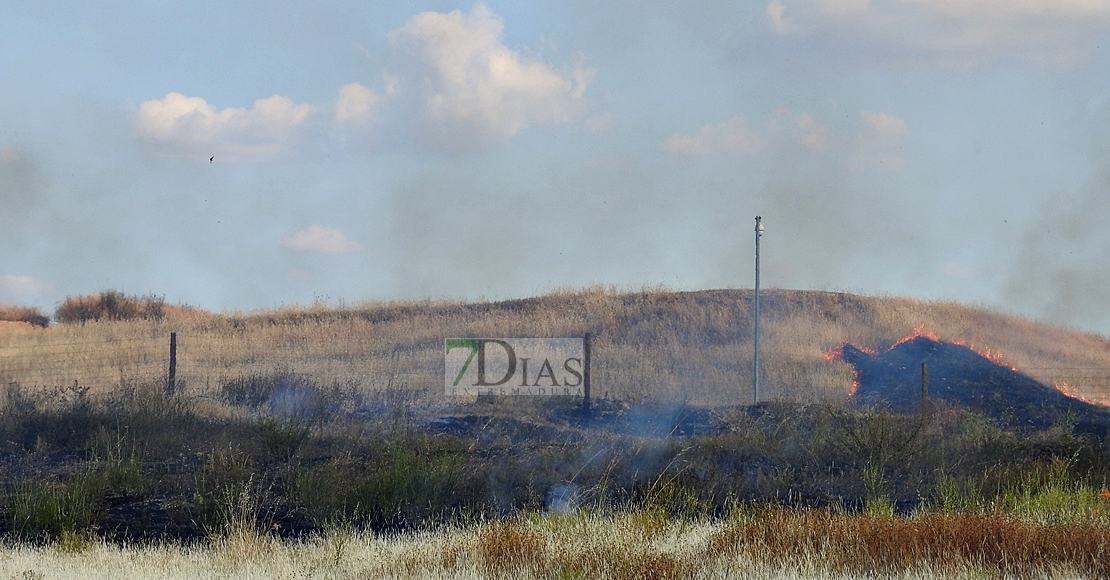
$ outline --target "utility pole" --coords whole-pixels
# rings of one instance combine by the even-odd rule
[[[760,216],[755,216],[755,272],[754,295],[754,337],[753,370],[753,403],[758,405],[760,398],[759,390],[760,382],[760,359],[759,354],[760,348],[760,239],[764,231]]]

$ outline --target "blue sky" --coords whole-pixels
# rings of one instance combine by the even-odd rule
[[[52,308],[64,297],[112,288],[220,311],[309,303],[433,297],[504,298],[592,284],[687,289],[752,286],[754,215],[764,216],[762,285],[957,300],[1110,334],[1110,19],[1107,0],[761,0],[753,2],[237,2],[54,2],[11,0],[0,9],[0,301]]]

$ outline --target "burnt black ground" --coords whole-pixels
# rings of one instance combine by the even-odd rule
[[[858,387],[853,396],[853,402],[858,405],[883,407],[900,412],[916,412],[922,408],[922,364],[926,363],[928,371],[928,398],[966,407],[992,418],[1007,426],[1033,428],[1043,428],[1065,421],[1072,421],[1078,431],[1105,436],[1110,425],[1110,412],[1105,408],[1068,396],[1017,371],[995,363],[966,346],[937,341],[921,335],[897,345],[883,353],[875,355],[869,354],[849,344],[844,345],[840,357],[853,366],[857,373]]]

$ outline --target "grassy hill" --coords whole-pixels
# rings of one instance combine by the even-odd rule
[[[298,373],[323,383],[355,384],[369,392],[388,392],[435,406],[442,402],[442,351],[444,337],[575,336],[591,332],[593,351],[593,389],[596,397],[652,401],[681,400],[700,405],[747,403],[751,399],[752,290],[615,292],[593,287],[531,298],[490,302],[416,301],[283,308],[249,313],[214,314],[193,309],[168,307],[162,320],[94,321],[37,328],[16,324],[0,325],[0,382],[45,387],[79,384],[97,391],[113,388],[122,381],[150,381],[166,375],[169,333],[178,333],[178,378],[194,393],[208,392],[236,378],[284,372]],[[1097,402],[1110,402],[1110,339],[961,304],[828,292],[767,289],[761,293],[764,399],[840,400],[852,389],[852,368],[825,355],[846,341],[865,349],[882,350],[915,333],[964,344],[1045,383]]]
[[[870,408],[810,403],[844,400],[856,377],[848,364],[829,356],[846,342],[879,352],[916,333],[958,342],[1051,384],[1064,381],[1093,400],[1108,396],[1099,381],[1110,367],[1110,339],[957,304],[773,289],[764,295],[764,390],[771,401],[751,406],[752,292],[747,290],[615,292],[592,289],[501,302],[403,302],[221,314],[167,306],[157,319],[0,326],[0,536],[32,541],[79,541],[96,536],[122,541],[232,537],[239,533],[305,537],[340,525],[395,530],[559,510],[639,510],[683,518],[705,518],[771,505],[895,514],[956,512],[1105,527],[1110,467],[1104,437],[1077,429],[1074,416],[1055,412],[1044,425],[1014,426],[937,400],[929,413],[898,415]],[[443,350],[445,337],[576,336],[592,335],[595,413],[584,415],[574,399],[502,398],[450,401],[443,393]],[[179,393],[163,392],[170,332],[177,334]],[[973,360],[998,368],[962,347],[947,346]]]

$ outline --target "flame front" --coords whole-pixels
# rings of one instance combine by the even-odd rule
[[[1084,396],[1077,387],[1072,386],[1065,380],[1061,380],[1053,383],[1053,387],[1058,391],[1067,396],[1093,405],[1100,405],[1101,403],[1090,399]]]
[[[914,328],[913,332],[894,343],[891,348],[893,348],[899,345],[919,337],[924,337],[937,342],[941,341],[940,337],[934,332],[930,330],[926,330],[926,325],[922,324]]]
[[[994,364],[1005,367],[1015,372],[1020,372],[1017,367],[1005,361],[1001,352],[995,349],[978,346],[974,340],[954,339],[946,342],[968,348]],[[1096,400],[1084,395],[1080,388],[1072,385],[1066,380],[1059,380],[1052,383],[1054,389],[1067,396],[1093,405],[1110,406],[1110,398],[1100,398]],[[941,336],[923,324],[914,328],[911,333],[893,343],[891,347],[882,352],[886,352],[900,345],[919,337],[924,337],[937,342],[942,342]],[[843,351],[849,340],[844,339],[839,345],[824,352],[825,360],[831,362],[838,360],[843,360]],[[853,367],[853,381],[848,396],[854,396],[860,386],[858,370]],[[863,347],[854,347],[863,352],[876,357],[880,353],[876,350]]]
[[[843,352],[844,347],[849,343],[845,338],[838,347],[827,350],[824,354],[826,361],[831,362],[837,360],[842,360]],[[859,380],[859,372],[855,367],[851,367],[853,374],[853,380],[852,385],[849,391],[849,397],[854,396],[860,385]],[[862,351],[872,355],[876,355],[875,351],[868,349],[859,349]]]
[[[980,348],[974,342],[961,339],[955,339],[948,342],[956,345],[963,346],[982,356],[994,364],[1006,367],[1013,371],[1018,372],[1017,367],[1004,362],[1001,352],[988,348]],[[921,324],[913,329],[911,333],[898,340],[883,352],[891,350],[900,345],[919,337],[924,337],[937,342],[942,342],[940,335],[931,329],[925,324]],[[837,360],[843,360],[842,356],[844,347],[849,343],[844,339],[839,346],[828,350],[824,353],[825,359],[830,362]],[[853,367],[854,378],[850,392],[850,396],[855,394],[859,386],[859,372]],[[1068,388],[1065,381],[1062,388],[1057,386],[1058,390],[1069,396],[1086,401],[1083,397],[1064,390]],[[861,351],[873,356],[880,354],[877,350],[864,347],[855,347]]]
[[[989,348],[983,348],[977,345],[974,340],[970,341],[958,338],[947,341],[952,344],[963,346],[977,353],[996,365],[1004,366],[1015,372],[1018,371],[1017,367],[1005,362],[1000,351]],[[914,328],[913,332],[905,337],[897,341],[893,346],[897,346],[918,337],[924,337],[937,342],[943,341],[938,334],[932,330],[928,330],[926,325],[922,324]]]

